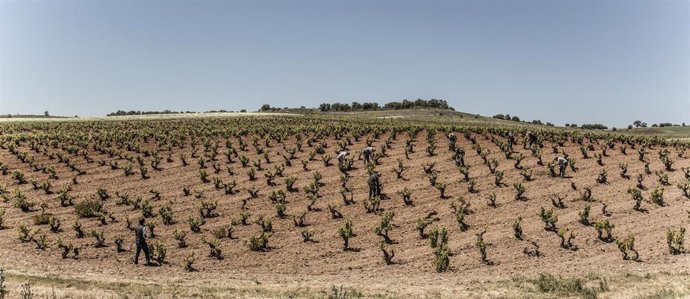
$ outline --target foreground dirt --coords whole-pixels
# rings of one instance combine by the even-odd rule
[[[345,205],[341,198],[338,166],[325,166],[318,154],[304,172],[300,160],[307,160],[312,149],[305,144],[292,166],[285,167],[285,177],[296,176],[299,192],[287,192],[287,217],[279,218],[268,196],[272,190],[285,189],[285,178],[277,177],[275,187],[266,185],[264,173],[283,162],[283,150],[278,144],[270,148],[270,163],[263,163],[255,181],[250,181],[236,158],[230,163],[236,174],[225,172],[226,157],[218,155],[224,170],[216,174],[210,166],[206,171],[225,182],[236,180],[239,192],[230,196],[199,179],[199,166],[194,158],[184,167],[178,155],[192,156],[191,148],[173,148],[173,163],[163,160],[161,172],[149,168],[150,179],[142,179],[139,175],[125,176],[122,170],[87,162],[79,156],[70,157],[87,174],[77,177],[78,184],[70,183],[74,175],[66,166],[22,146],[20,150],[32,153],[37,163],[56,166],[59,179],[52,181],[55,190],[71,184],[76,203],[96,196],[96,189],[105,188],[112,197],[104,204],[117,220],[102,226],[96,219],[80,219],[86,233],[96,230],[105,232],[107,247],[95,249],[93,238],[77,239],[71,227],[76,220],[73,207],[61,207],[55,194],[47,195],[28,184],[17,185],[10,173],[19,169],[30,179],[44,181],[48,175],[35,171],[4,149],[0,151],[0,159],[11,171],[0,180],[9,192],[19,188],[35,203],[47,202],[46,212],[55,214],[62,222],[62,232],[51,233],[46,226],[34,226],[32,217],[41,213],[40,208],[26,214],[8,203],[0,203],[6,210],[4,229],[0,230],[0,267],[6,269],[11,293],[17,296],[19,284],[31,281],[35,292],[62,297],[181,297],[322,297],[334,294],[330,287],[344,287],[351,297],[481,297],[560,296],[537,290],[532,280],[542,273],[581,278],[593,283],[605,278],[610,286],[599,294],[605,297],[663,296],[689,294],[690,255],[670,255],[666,243],[666,230],[688,226],[690,202],[675,185],[686,180],[680,168],[690,167],[690,160],[670,147],[675,171],[667,172],[671,186],[660,186],[654,174],[644,174],[646,189],[642,195],[648,200],[654,187],[664,188],[665,207],[643,202],[644,212],[635,211],[627,189],[635,185],[635,176],[645,170],[634,149],[623,155],[617,148],[609,150],[602,167],[593,158],[582,159],[578,145],[568,141],[561,149],[576,159],[578,172],[568,171],[568,178],[549,178],[546,167],[537,165],[537,159],[519,145],[515,149],[526,157],[521,164],[534,172],[534,181],[525,181],[494,143],[477,134],[478,143],[500,162],[497,170],[505,172],[504,187],[495,187],[494,177],[461,133],[457,143],[467,151],[466,160],[478,191],[471,194],[446,149],[447,139],[439,132],[437,154],[431,157],[425,152],[426,138],[418,134],[414,151],[407,160],[404,153],[405,135],[400,133],[377,168],[382,174],[383,189],[388,198],[382,201],[382,210],[395,212],[391,249],[395,250],[394,265],[385,265],[379,246],[382,239],[373,232],[382,214],[366,213],[362,201],[367,197],[366,170],[358,159],[348,185],[354,192],[355,205]],[[125,226],[125,218],[136,220],[142,213],[129,206],[116,204],[115,192],[151,199],[151,188],[160,191],[162,199],[152,200],[155,210],[171,201],[177,223],[163,226],[159,216],[149,220],[157,223],[155,240],[169,249],[165,265],[149,267],[132,264],[134,235]],[[274,220],[268,252],[249,251],[248,240],[262,231],[259,225],[234,225],[234,239],[220,239],[224,260],[213,259],[201,238],[212,239],[211,230],[229,226],[246,211],[252,221],[260,215]],[[435,271],[433,250],[426,239],[421,239],[415,227],[417,219],[434,210],[440,219],[427,228],[444,227],[449,231],[450,271],[440,274]],[[591,205],[591,222],[607,219],[616,226],[612,232],[617,239],[633,234],[640,261],[623,260],[616,244],[600,241],[594,228],[580,224],[578,214],[587,204]],[[183,186],[203,193],[205,201],[218,201],[218,217],[206,219],[200,234],[189,231],[188,217],[197,217],[200,199],[182,194]],[[538,215],[540,208],[553,209],[558,217],[558,227],[573,231],[578,251],[562,249],[555,233],[546,231]],[[51,247],[45,250],[17,241],[17,227],[22,223],[46,233]],[[461,231],[450,206],[460,195],[470,202],[473,213],[465,217],[470,229]],[[315,211],[307,211],[309,200],[304,190],[318,170],[324,184]],[[442,199],[422,171],[422,165],[435,161],[439,182],[447,183],[446,198]],[[62,259],[55,243],[59,237],[82,248],[79,258]],[[356,236],[350,240],[351,251],[343,251],[338,231],[347,218],[352,220]],[[316,242],[304,242],[291,216],[303,214]],[[482,262],[475,246],[476,234],[484,229],[490,266]],[[664,170],[657,154],[662,148],[654,147],[647,156],[652,172]],[[187,231],[188,248],[177,248],[172,231]],[[527,257],[522,250],[530,245],[529,241],[538,242],[542,257]],[[413,207],[405,205],[397,192],[406,187],[412,190]],[[126,160],[91,151],[90,158],[127,164]],[[513,237],[512,223],[521,216],[524,240]],[[408,168],[403,179],[397,179],[393,171],[399,158]],[[590,187],[596,202],[589,203],[577,200],[585,187]],[[514,182],[524,184],[526,201],[515,200]],[[249,197],[245,188],[258,187],[260,197],[248,200],[245,211],[241,202]],[[553,208],[550,198],[555,194],[565,197],[565,209]],[[193,252],[195,273],[183,271],[184,259]],[[114,242],[115,236],[124,236],[126,252],[116,253]],[[603,168],[608,171],[609,183],[600,185],[594,180]],[[619,177],[619,163],[628,163],[630,179]],[[333,205],[344,215],[343,219],[332,219],[327,206]],[[327,154],[335,157],[336,139],[327,139]],[[544,163],[553,159],[549,143],[542,149]],[[250,147],[244,154],[252,161],[264,159]],[[356,152],[365,147],[364,137],[348,147]],[[487,206],[488,195],[495,192],[498,207]],[[294,136],[284,142],[287,148],[293,148],[296,142]],[[372,144],[380,149],[387,134]],[[609,216],[602,215],[602,202],[608,205]],[[225,153],[224,140],[219,140],[219,153]],[[154,148],[154,144],[138,141],[143,147]],[[572,191],[571,182],[579,188]]]

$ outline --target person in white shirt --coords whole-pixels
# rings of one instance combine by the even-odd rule
[[[348,152],[346,151],[341,151],[336,157],[339,163],[340,164],[344,163],[345,160],[348,154]]]
[[[569,163],[568,160],[562,157],[557,157],[553,160],[556,161],[558,163],[559,167],[559,175],[562,177],[566,176],[565,175],[565,171]]]

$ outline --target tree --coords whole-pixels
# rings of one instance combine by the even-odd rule
[[[49,111],[45,110],[47,111],[44,111],[44,115],[47,116],[49,116]]]
[[[265,104],[261,106],[260,111],[269,111],[271,110],[271,106],[269,104]]]
[[[634,126],[639,128],[642,124],[642,121],[638,120],[635,120],[633,123]]]

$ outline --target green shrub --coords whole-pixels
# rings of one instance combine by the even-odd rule
[[[435,188],[439,191],[441,200],[446,198],[445,193],[445,191],[447,187],[445,183],[436,183],[435,186]]]
[[[202,183],[208,183],[210,182],[209,177],[209,175],[206,170],[202,169],[199,172],[199,176]]]
[[[15,189],[14,196],[14,206],[24,212],[28,212],[32,211],[34,206],[35,206],[35,202],[31,201],[27,199],[25,194],[18,189]]]
[[[27,182],[24,175],[21,171],[17,170],[13,172],[13,179],[15,179],[16,180],[18,184],[24,184]]]
[[[169,203],[163,206],[159,209],[159,214],[161,217],[164,225],[171,225],[175,223],[174,218],[174,214],[172,208],[172,202],[169,202]]]
[[[607,172],[604,168],[598,175],[597,179],[596,177],[596,182],[600,184],[605,184],[608,182],[607,177]]]
[[[379,250],[382,252],[385,264],[388,265],[392,264],[393,263],[392,259],[394,258],[395,254],[394,250],[388,250],[387,246],[386,246],[385,242],[381,242],[379,245]]]
[[[561,240],[560,247],[564,249],[573,250],[573,251],[577,250],[577,246],[573,245],[571,240],[575,238],[575,236],[572,232],[572,231],[567,230],[559,229],[557,233],[557,235]],[[568,236],[566,239],[565,234],[569,232],[570,232],[569,238]]]
[[[104,212],[103,203],[100,201],[91,199],[87,199],[78,203],[75,207],[75,212],[79,217],[84,218],[90,218],[97,217],[101,216]]]
[[[345,251],[349,249],[349,239],[354,236],[352,226],[352,222],[351,220],[347,220],[344,227],[340,228],[339,230],[339,234],[341,238],[342,238],[344,242],[343,249]]]
[[[45,225],[49,224],[50,217],[54,216],[53,215],[53,214],[48,213],[44,213],[42,214],[36,215],[32,217],[33,219],[34,225]]]
[[[663,193],[664,195],[664,189],[658,187],[654,189],[651,194],[651,200],[656,204],[662,207],[665,206],[664,198]]]
[[[165,259],[167,255],[167,248],[162,244],[158,242],[156,242],[149,245],[149,250],[151,254],[151,258],[156,261],[159,265],[163,265],[165,263]]]
[[[75,220],[75,222],[72,227],[73,227],[74,231],[75,229],[76,237],[79,239],[83,238],[85,235],[82,226],[78,221],[79,220]]]
[[[584,225],[590,225],[589,215],[590,215],[591,206],[588,203],[583,209],[582,211],[578,212],[579,218],[579,222]]]
[[[188,272],[192,272],[196,270],[195,269],[193,266],[194,260],[195,262],[194,254],[192,251],[184,260],[184,270]]]
[[[484,235],[486,231],[485,230],[475,235],[477,239],[475,243],[475,246],[478,250],[480,254],[480,258],[483,263],[486,264],[491,264],[487,257],[486,246],[486,245],[483,239],[483,235]]]
[[[314,242],[313,237],[314,233],[312,229],[308,228],[304,228],[301,231],[301,235],[304,243],[305,242]]]
[[[683,193],[683,194],[686,198],[690,199],[690,181],[686,181],[682,183],[678,183],[677,186]]]
[[[67,258],[69,253],[73,251],[75,252],[75,259],[78,254],[78,249],[74,247],[72,243],[70,241],[68,244],[64,244],[60,238],[58,236],[57,247],[62,250],[61,255],[62,259],[63,259]],[[1,296],[0,296],[1,299],[3,297]]]
[[[114,243],[116,244],[116,252],[119,253],[123,252],[125,251],[124,246],[124,237],[123,237],[120,235],[114,239]]]
[[[210,240],[202,239],[202,242],[206,244],[209,248],[209,256],[214,258],[218,260],[220,260],[224,259],[220,246],[220,242],[217,240]]]
[[[178,242],[178,246],[179,248],[183,248],[187,247],[186,238],[186,232],[182,231],[174,230],[173,232],[173,236],[176,241]]]
[[[620,174],[621,177],[627,179],[631,176],[628,175],[628,167],[627,163],[619,163],[619,168],[621,169]]]
[[[272,234],[263,232],[258,236],[252,236],[250,239],[249,246],[250,250],[255,251],[268,251],[270,248],[268,242],[269,242],[269,238]]]
[[[523,239],[522,235],[523,233],[522,226],[521,228],[522,217],[518,217],[518,219],[514,222],[512,226],[514,231],[514,235],[516,239],[521,240]]]
[[[379,236],[383,237],[385,242],[388,244],[392,243],[392,240],[388,237],[388,232],[393,229],[392,220],[395,215],[393,212],[385,212],[381,217],[379,224],[375,229],[375,233]]]
[[[669,251],[672,255],[677,255],[685,252],[684,247],[684,242],[685,228],[681,227],[678,231],[671,230],[670,228],[666,230],[667,243]]]
[[[204,219],[202,218],[194,218],[190,216],[188,219],[188,223],[192,232],[197,233],[201,232],[201,225],[205,224],[204,223]]]
[[[524,195],[526,189],[525,188],[521,183],[518,183],[513,185],[516,192],[515,199],[518,200],[526,200],[526,198]]]
[[[363,202],[364,208],[365,206],[366,213],[376,213],[380,210],[380,206],[381,200],[380,196],[376,196],[372,198],[364,200]]]
[[[36,249],[43,250],[47,249],[48,247],[46,234],[40,234],[39,231],[36,231],[33,236],[32,239],[32,240],[36,245]]]
[[[57,233],[61,231],[60,227],[61,223],[59,219],[55,216],[50,216],[48,220],[48,223],[50,227],[51,232]]]
[[[219,215],[214,211],[216,210],[218,206],[218,202],[216,201],[213,202],[207,201],[202,200],[199,204],[199,205],[198,209],[201,219],[217,217]]]
[[[468,192],[472,193],[476,193],[479,191],[475,188],[476,184],[476,180],[474,179],[470,179],[468,182]]]
[[[587,187],[585,187],[583,192],[580,195],[580,200],[588,202],[594,202],[595,200],[592,195],[592,191],[591,188]]]
[[[450,259],[449,261],[450,249],[445,245],[441,246],[439,246],[435,248],[434,247],[435,263],[435,267],[436,271],[440,273],[448,270]]]
[[[25,223],[20,223],[17,228],[18,236],[18,240],[23,243],[29,242],[33,239],[33,235],[29,228],[27,227]]]
[[[543,206],[541,207],[539,215],[541,220],[544,222],[545,226],[544,230],[556,232],[557,230],[556,224],[558,220],[558,217],[554,214],[553,210],[546,211]]]
[[[433,228],[428,235],[430,242],[431,247],[434,248],[447,245],[448,239],[447,232],[445,228],[441,228],[440,230],[437,228]]]
[[[522,169],[520,172],[520,174],[526,182],[532,181],[533,178],[532,177],[533,175],[532,170],[528,170]]]
[[[90,234],[95,240],[95,242],[94,246],[98,248],[101,247],[105,247],[105,236],[103,231],[100,231],[92,230]]]
[[[603,221],[598,222],[595,224],[595,228],[597,231],[598,239],[603,241],[606,242],[612,242],[613,240],[612,229],[616,226],[612,224],[607,220],[603,220]]]
[[[623,259],[626,260],[632,259],[632,260],[636,261],[639,259],[639,255],[637,251],[636,251],[634,247],[634,243],[635,239],[633,235],[629,235],[629,236],[622,240],[616,240],[616,245],[623,255]],[[634,256],[630,256],[629,252],[635,253],[634,254]]]

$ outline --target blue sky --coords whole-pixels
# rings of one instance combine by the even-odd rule
[[[0,0],[0,113],[42,113],[45,109],[56,115],[102,115],[117,110],[256,110],[263,102],[276,106],[316,106],[323,102],[378,101],[424,98],[444,98],[458,110],[486,115],[501,113],[556,123],[599,123],[622,126],[636,119],[652,122],[690,122],[690,1],[555,1],[551,0],[417,1],[333,1],[282,0],[268,1],[188,1],[72,0],[28,1]]]

